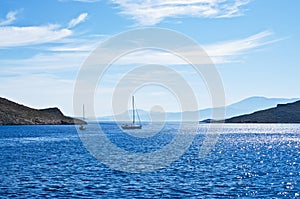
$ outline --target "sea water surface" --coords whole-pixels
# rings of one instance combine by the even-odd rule
[[[130,173],[114,170],[100,162],[89,153],[82,143],[74,126],[0,126],[0,163],[1,167],[0,174],[0,197],[35,198],[48,197],[63,198],[67,197],[78,198],[162,198],[166,197],[177,198],[191,197],[198,198],[248,198],[252,197],[259,198],[300,198],[300,125],[294,124],[226,124],[213,150],[205,158],[199,158],[198,154],[206,132],[208,125],[200,125],[197,133],[192,144],[178,160],[172,163],[169,167],[151,172],[141,173]],[[106,131],[108,138],[115,144],[127,151],[143,153],[149,153],[163,147],[174,139],[174,132],[177,125],[172,123],[166,125],[160,133],[150,138],[133,138],[129,135],[122,133],[116,124],[110,123],[101,123],[102,128]]]

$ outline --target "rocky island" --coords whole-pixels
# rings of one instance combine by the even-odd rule
[[[31,108],[0,97],[0,125],[58,125],[81,124],[85,124],[86,122],[82,120],[65,116],[58,108],[36,109]]]
[[[293,103],[283,104],[278,104],[276,107],[268,109],[255,112],[251,114],[248,114],[230,118],[225,120],[225,123],[300,123],[300,101],[297,101]]]
[[[246,114],[229,118],[225,120],[226,121],[222,120],[206,119],[199,122],[200,123],[224,123],[222,122],[229,123],[300,123],[300,101],[296,101],[296,102],[284,104],[279,104],[275,107],[267,109],[254,112],[250,114]]]

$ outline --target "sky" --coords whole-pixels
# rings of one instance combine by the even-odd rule
[[[73,115],[73,98],[74,86],[81,67],[92,51],[104,41],[122,32],[139,28],[152,27],[165,28],[179,32],[199,43],[211,58],[221,77],[225,91],[227,105],[251,96],[290,98],[299,98],[300,72],[299,66],[300,60],[299,52],[300,38],[299,14],[300,1],[290,0],[283,1],[265,0],[151,0],[144,1],[136,0],[30,0],[23,1],[10,0],[1,0],[0,5],[0,96],[35,108],[58,107],[67,115]],[[164,52],[140,51],[123,57],[109,68],[99,83],[95,96],[96,115],[102,116],[111,114],[111,105],[113,89],[123,76],[130,70],[131,62],[142,64],[154,63],[167,65],[176,69],[191,86],[196,95],[199,109],[211,106],[211,99],[203,81],[188,67],[179,67],[187,65],[177,58]],[[148,110],[159,104],[165,111],[178,111],[181,107],[169,91],[162,87],[150,85],[137,90],[136,97],[138,108]]]

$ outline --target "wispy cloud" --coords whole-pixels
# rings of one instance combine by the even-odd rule
[[[97,47],[100,43],[109,37],[109,35],[100,34],[97,34],[93,35],[84,35],[84,37],[79,38],[79,37],[71,39],[72,38],[69,38],[63,41],[63,42],[56,45],[53,45],[49,47],[46,49],[47,51],[56,52],[61,52],[68,53],[73,52],[71,53],[78,52],[85,52],[89,53]]]
[[[2,72],[2,75],[15,75],[35,73],[42,73],[46,71],[51,74],[66,75],[61,71],[66,71],[67,74],[71,71],[78,70],[91,51],[96,47],[96,40],[99,40],[99,36],[90,43],[77,43],[73,41],[69,44],[61,44],[56,47],[46,48],[49,51],[45,53],[40,53],[29,58],[13,60],[9,59],[8,60],[2,59],[0,61],[0,65],[5,67]],[[211,44],[203,45],[204,50],[205,50],[215,64],[224,64],[234,62],[241,62],[246,57],[242,55],[248,55],[256,49],[260,49],[264,46],[281,40],[272,38],[273,33],[269,31],[264,31],[242,39],[227,41]],[[117,65],[148,64],[173,65],[187,65],[186,61],[170,53],[162,51],[148,50],[144,50],[129,54],[122,57],[113,64]],[[192,49],[186,54],[196,54]],[[113,71],[114,75],[122,69],[118,67],[118,71]]]
[[[101,0],[74,0],[73,1],[82,2],[89,3],[98,2]]]
[[[279,41],[283,39],[271,39],[271,36],[274,34],[270,31],[265,31],[258,33],[242,39],[235,40],[222,42],[208,45],[205,45],[204,48],[208,54],[210,56],[211,56],[215,63],[225,63],[241,61],[240,59],[240,55],[246,54],[250,51],[266,45],[272,43]]]
[[[48,48],[49,51],[62,52],[90,52],[94,49],[96,48],[99,43],[98,41],[92,41],[94,42],[87,41],[84,43],[80,43],[76,42],[72,43],[68,43],[64,45],[61,45],[53,47]]]
[[[73,31],[70,29],[86,20],[88,16],[88,13],[81,13],[78,17],[73,19],[69,22],[68,27],[62,27],[57,24],[44,25],[38,26],[0,26],[0,48],[19,46],[33,45],[59,41],[73,35]],[[7,20],[2,22],[2,24],[8,24],[8,21],[13,21],[16,13],[11,13],[7,18]]]
[[[241,55],[245,55],[250,53],[252,51],[268,44],[276,42],[282,39],[272,39],[273,32],[269,31],[264,31],[245,38],[228,41],[219,42],[211,44],[202,45],[205,51],[215,64],[221,64],[234,62],[238,62],[242,61]],[[121,58],[117,63],[124,64],[129,64],[133,63],[142,64],[150,64],[176,65],[187,64],[184,60],[170,53],[159,51],[148,50],[146,51],[139,51],[128,55]],[[194,54],[199,52],[192,49],[185,52],[188,55],[193,55],[198,56]]]
[[[18,11],[11,11],[9,12],[8,12],[5,19],[0,19],[0,26],[8,25],[15,21],[16,20],[16,16],[18,13]]]
[[[54,74],[58,76],[68,76],[68,74],[75,73],[80,67],[89,54],[86,52],[73,52],[69,53],[63,52],[58,52],[52,53],[46,52],[48,53],[40,53],[29,58],[21,59],[1,59],[0,62],[1,70],[2,68],[1,76],[18,76],[26,74],[39,74],[39,73],[43,74],[47,73],[48,74]]]
[[[68,29],[64,28],[61,28],[57,25],[48,25],[46,26],[34,26],[22,27],[10,26],[0,27],[0,48],[3,47],[23,46],[27,45],[38,44],[56,41],[58,40],[69,36],[72,35],[72,31]]]
[[[167,1],[157,0],[148,1],[140,0],[110,0],[115,4],[121,9],[121,14],[128,15],[140,25],[154,25],[162,21],[168,17],[192,17],[215,18],[226,18],[239,16],[243,15],[243,11],[242,7],[248,4],[251,0],[165,0]]]
[[[69,23],[69,26],[67,27],[71,28],[74,27],[79,24],[83,22],[87,19],[88,15],[88,13],[84,13],[80,14],[77,18],[72,19]]]
[[[100,0],[58,0],[61,2],[73,1],[87,3],[92,3],[102,1]]]

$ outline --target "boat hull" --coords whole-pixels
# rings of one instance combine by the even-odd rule
[[[140,125],[122,125],[121,128],[124,129],[140,129],[143,127]]]
[[[86,130],[86,126],[82,125],[78,128],[81,130]]]

